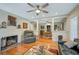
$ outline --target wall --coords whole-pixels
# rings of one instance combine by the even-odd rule
[[[9,36],[16,35],[17,33],[18,37],[18,42],[21,42],[22,40],[22,35],[24,30],[32,30],[32,24],[28,21],[27,20],[27,19],[21,17],[11,13],[7,12],[3,10],[0,10],[0,26],[1,24],[4,20],[7,24],[8,20],[8,15],[10,15],[16,17],[16,24],[17,22],[16,26],[7,26],[7,28],[6,29],[0,28],[0,38],[4,37],[5,36]],[[23,29],[22,27],[22,29],[18,29],[17,26],[19,24],[23,25],[21,24],[24,22],[28,23],[28,28],[27,29]]]
[[[75,9],[74,7],[74,11],[73,9],[70,14],[69,14],[67,18],[66,25],[67,36],[67,40],[70,40],[70,34],[71,24],[70,26],[71,22],[70,22],[72,17],[77,16],[78,20],[78,33],[77,34],[79,39],[79,4]]]
[[[17,25],[19,24],[23,24],[21,23],[24,22],[28,23],[28,26],[27,30],[32,29],[30,27],[31,23],[28,22],[27,19],[24,18],[14,14],[7,12],[3,10],[0,10],[0,25],[2,21],[6,21],[7,23],[8,19],[8,15],[10,15],[16,17],[17,19],[16,18]]]

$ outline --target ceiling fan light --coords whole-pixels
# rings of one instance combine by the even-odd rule
[[[34,11],[37,13],[38,13],[42,12],[39,10]]]

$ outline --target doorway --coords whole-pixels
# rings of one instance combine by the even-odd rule
[[[51,26],[49,25],[47,25],[47,32],[51,32]]]

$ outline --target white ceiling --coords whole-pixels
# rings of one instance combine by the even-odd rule
[[[49,17],[57,15],[55,14],[60,15],[66,15],[67,14],[75,8],[78,4],[76,3],[53,3],[49,4],[49,6],[45,8],[45,9],[49,11],[49,13],[48,14],[44,13],[39,13],[41,14],[37,16],[35,13],[36,12],[27,13],[26,11],[33,9],[33,8],[28,5],[26,4],[28,3],[2,3],[4,4],[0,4],[0,9],[3,9],[4,10],[15,14],[30,20],[34,19],[32,20],[39,18],[37,19],[44,17]],[[40,6],[44,4],[40,4],[38,2],[38,5],[40,5]],[[37,5],[37,4],[32,3],[34,4],[32,5]]]

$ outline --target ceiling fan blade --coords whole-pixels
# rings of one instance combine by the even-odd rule
[[[27,3],[29,6],[34,7],[36,6],[31,5],[33,4]]]
[[[42,12],[47,13],[49,12],[45,10],[41,10],[43,11]]]
[[[42,8],[46,8],[49,4],[47,3],[43,5]]]
[[[36,10],[30,10],[26,12],[32,12]]]

